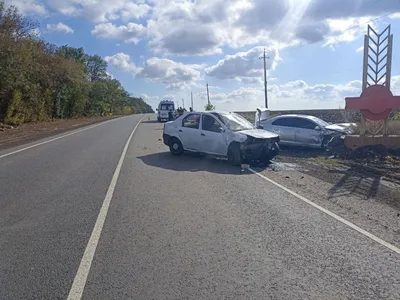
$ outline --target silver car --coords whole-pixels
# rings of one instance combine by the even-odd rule
[[[330,124],[316,117],[307,115],[299,115],[283,115],[272,118],[271,119],[261,120],[258,125],[261,125],[263,129],[279,134],[280,138],[280,145],[299,146],[317,148],[325,147],[334,135],[346,135],[351,133],[355,124],[349,123]]]

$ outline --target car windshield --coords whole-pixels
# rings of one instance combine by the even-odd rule
[[[172,104],[163,104],[162,106],[161,104],[160,110],[174,110],[174,105]]]
[[[318,118],[314,118],[313,121],[317,123],[320,127],[325,127],[329,125],[330,125],[330,124],[323,120]]]
[[[223,123],[232,131],[239,131],[244,130],[255,129],[255,127],[248,121],[244,118],[234,113],[219,113],[221,114],[216,114]]]

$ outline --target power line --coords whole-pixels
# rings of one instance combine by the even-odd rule
[[[387,14],[371,19],[368,21],[351,27],[344,30],[343,32],[357,28],[361,26],[377,20],[381,19],[385,17],[387,17],[395,13],[387,13]]]

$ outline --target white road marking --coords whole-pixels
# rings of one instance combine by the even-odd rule
[[[92,233],[85,250],[68,296],[67,300],[80,300],[82,296],[87,279],[95,253],[106,218],[113,195],[118,178],[130,143],[137,128],[145,116],[144,115],[136,125],[130,135],[126,143],[119,160],[111,181],[101,208],[95,224]]]
[[[20,152],[46,144],[72,135],[88,130],[94,128],[108,123],[116,120],[121,118],[117,118],[103,122],[81,129],[62,135],[52,139],[48,140],[26,147],[7,153],[2,155],[0,155],[0,159]]]
[[[320,206],[308,199],[302,196],[280,184],[269,178],[257,172],[250,168],[249,169],[250,171],[260,177],[278,187],[289,193],[308,204],[330,216],[346,225],[378,243],[400,255],[400,248],[397,247],[387,242],[365,230],[350,222],[346,220],[332,212]]]

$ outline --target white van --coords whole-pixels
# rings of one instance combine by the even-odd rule
[[[158,113],[157,119],[159,122],[164,121],[168,121],[169,119],[169,111],[172,111],[173,114],[175,114],[175,105],[173,101],[169,100],[161,100],[159,104],[157,109]]]

